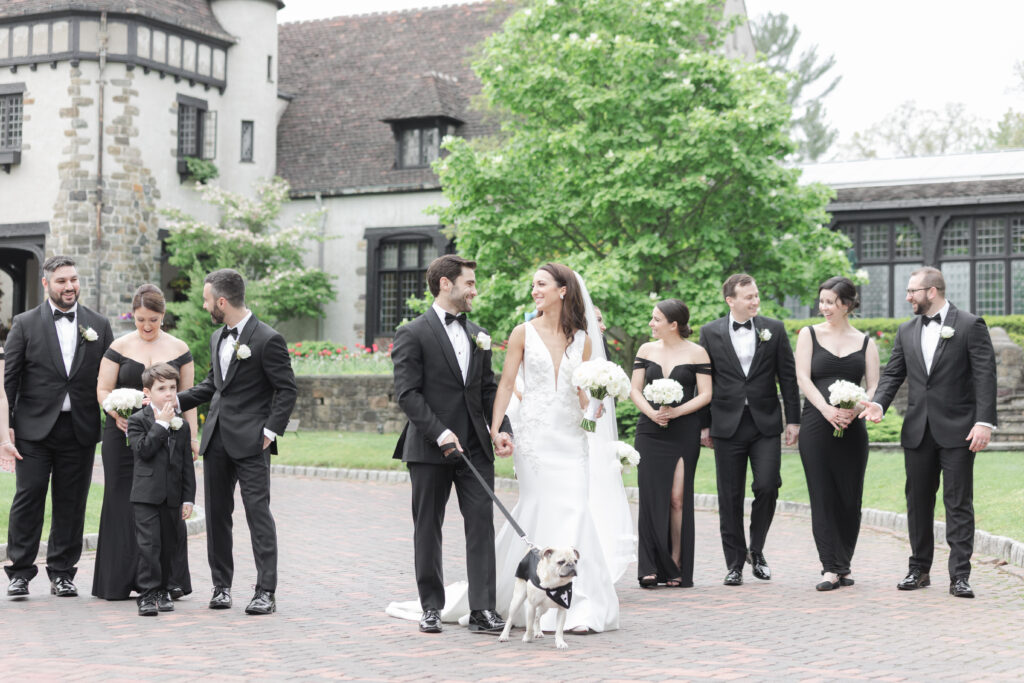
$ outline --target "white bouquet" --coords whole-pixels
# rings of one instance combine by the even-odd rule
[[[675,403],[681,401],[684,395],[683,386],[676,381],[669,378],[660,378],[654,380],[643,389],[643,397],[653,404],[656,404],[660,406]],[[662,428],[667,428],[667,425],[663,425]]]
[[[596,429],[596,414],[599,406],[606,396],[612,396],[621,400],[629,396],[630,382],[623,369],[613,362],[602,360],[593,360],[581,363],[572,374],[572,381],[574,385],[588,392],[590,399],[580,426],[586,431],[593,433]]]
[[[842,409],[850,409],[855,407],[862,401],[867,400],[867,395],[864,389],[860,385],[844,380],[838,380],[829,386],[829,403]],[[834,437],[843,438],[844,430],[840,428],[836,428],[833,433]]]
[[[122,417],[128,417],[137,410],[142,408],[145,396],[143,392],[135,389],[127,388],[113,389],[102,402],[102,407],[105,412],[113,411]],[[128,442],[126,432],[126,445]]]
[[[621,471],[626,472],[630,466],[636,466],[639,464],[641,457],[638,451],[627,443],[617,440],[614,444],[619,462]]]

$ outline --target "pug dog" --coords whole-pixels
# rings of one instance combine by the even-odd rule
[[[577,574],[577,564],[581,555],[575,548],[569,547],[560,549],[548,547],[541,550],[531,549],[516,568],[516,580],[505,626],[499,638],[502,643],[508,641],[514,615],[525,602],[526,626],[523,642],[528,643],[543,636],[540,624],[541,616],[550,609],[557,609],[555,636],[556,649],[568,649],[563,634],[567,612],[571,604],[573,579]]]

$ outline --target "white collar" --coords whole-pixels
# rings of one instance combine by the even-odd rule
[[[730,311],[727,317],[728,319],[727,324],[729,333],[738,332],[740,331],[733,328],[733,323],[737,322]],[[755,327],[754,318],[757,316],[753,316],[748,319],[751,323],[750,331],[753,332]],[[739,323],[742,325],[743,323]]]
[[[251,311],[247,309],[246,315],[233,327],[228,327],[229,330],[234,329],[238,330],[239,336],[249,320],[253,315]]]
[[[947,318],[949,313],[950,303],[947,299],[944,305],[937,313],[940,317],[940,326],[946,325]],[[931,314],[930,318],[935,316],[937,314]]]
[[[448,314],[436,301],[432,304],[432,308],[438,316],[442,326],[447,327],[446,321],[446,317]]]
[[[77,318],[78,301],[76,301],[74,305],[65,312],[70,312],[75,313]],[[54,305],[52,301],[48,297],[47,302],[49,305],[51,310],[51,314],[59,309]],[[65,313],[63,310],[60,312]]]

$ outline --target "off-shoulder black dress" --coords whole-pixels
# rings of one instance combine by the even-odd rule
[[[670,420],[666,427],[661,427],[642,414],[638,420],[634,446],[641,456],[638,472],[639,500],[638,531],[638,578],[655,575],[660,583],[677,579],[683,587],[693,587],[694,541],[694,513],[693,480],[700,452],[700,422],[699,411]],[[680,562],[677,568],[671,554],[671,491],[676,465],[681,458],[684,464],[685,479],[680,540]],[[697,374],[712,374],[711,364],[678,364],[669,371],[669,377],[682,385],[684,392],[683,400],[670,406],[676,406],[691,400],[696,394]],[[663,377],[662,366],[652,361],[636,357],[633,369],[645,369],[645,386]]]
[[[104,492],[92,590],[92,595],[109,600],[128,599],[132,590],[136,590],[135,583],[138,557],[133,509],[129,499],[132,486],[134,463],[132,451],[126,444],[125,433],[117,429],[116,421],[108,416],[102,438],[102,457],[104,473]],[[177,524],[178,540],[169,587],[179,586],[186,595],[192,591],[187,552],[187,535],[184,521],[179,519]],[[104,356],[119,365],[116,388],[134,388],[142,391],[142,373],[145,368],[143,364],[108,348]],[[192,361],[191,352],[187,352],[168,362],[178,369]]]

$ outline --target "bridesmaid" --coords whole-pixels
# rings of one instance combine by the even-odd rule
[[[709,356],[703,347],[687,339],[691,333],[688,307],[679,299],[667,299],[656,304],[649,324],[655,341],[642,344],[634,363],[630,396],[642,414],[638,419],[634,447],[642,454],[638,469],[639,501],[638,532],[638,578],[641,587],[648,588],[664,582],[668,587],[693,587],[694,541],[693,480],[700,451],[700,410],[710,403],[712,392],[711,366]],[[643,397],[643,388],[654,380],[667,377],[680,383],[685,391],[681,403],[654,407]]]
[[[109,600],[127,599],[134,586],[138,552],[130,495],[133,473],[133,456],[125,441],[127,419],[112,412],[107,417],[102,442],[102,455],[105,485],[93,582],[92,595]],[[161,330],[166,309],[163,294],[154,284],[144,284],[136,290],[132,303],[132,312],[136,330],[115,340],[106,352],[100,366],[96,395],[101,404],[113,389],[127,387],[142,390],[142,371],[154,363],[168,362],[180,370],[179,391],[194,385],[194,362],[185,342]],[[173,562],[169,591],[171,598],[177,599],[192,592],[187,554],[187,537],[184,521],[178,519],[179,541]],[[191,427],[193,460],[197,457],[199,445],[195,409],[183,415]]]
[[[840,378],[860,385],[865,378],[867,397],[873,395],[879,379],[879,355],[874,340],[850,326],[849,316],[860,304],[853,281],[843,277],[833,277],[820,285],[818,307],[825,319],[823,323],[802,328],[798,337],[795,357],[797,380],[805,398],[801,426],[799,450],[807,480],[812,516],[812,530],[822,568],[823,581],[815,586],[820,592],[854,584],[850,567],[860,528],[862,495],[868,455],[868,438],[864,420],[855,419],[861,408],[841,409],[828,403],[829,386]],[[841,439],[832,435],[837,427],[845,430]]]

